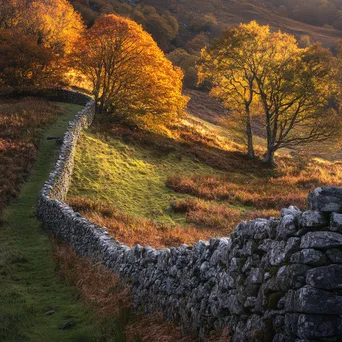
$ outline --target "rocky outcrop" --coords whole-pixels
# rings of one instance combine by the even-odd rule
[[[104,228],[91,223],[74,211],[63,202],[67,193],[73,166],[74,153],[79,134],[83,128],[91,124],[94,113],[94,103],[90,102],[71,124],[65,136],[60,156],[54,169],[39,196],[38,211],[39,217],[52,232],[72,245],[79,254],[100,262],[131,283],[134,304],[150,312],[161,311],[170,319],[180,323],[185,329],[200,336],[203,341],[209,333],[229,327],[233,341],[342,341],[342,222],[340,213],[342,206],[342,189],[332,187],[318,188],[309,196],[310,210],[303,212],[292,206],[281,211],[280,218],[260,219],[240,223],[230,237],[197,242],[194,246],[183,245],[176,248],[155,249],[149,246],[143,247],[138,245],[131,248],[112,239]]]

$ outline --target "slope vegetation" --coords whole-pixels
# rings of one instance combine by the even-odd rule
[[[216,0],[189,0],[185,1],[173,0],[141,0],[141,3],[151,5],[160,10],[168,9],[176,16],[179,21],[184,24],[182,30],[184,35],[190,34],[186,25],[189,21],[189,17],[200,17],[204,14],[210,13],[214,15],[220,27],[236,25],[242,22],[246,23],[252,20],[256,20],[259,24],[270,25],[273,30],[280,30],[295,35],[297,39],[302,35],[310,35],[312,42],[321,42],[325,47],[334,48],[338,39],[342,38],[342,31],[330,28],[325,28],[307,24],[288,18],[282,17],[264,4],[256,1],[250,1],[246,0],[238,1]]]
[[[307,195],[309,191],[319,185],[326,184],[342,185],[342,175],[339,164],[319,159],[311,159],[298,154],[291,156],[283,154],[277,156],[278,166],[276,170],[267,169],[260,159],[249,161],[244,154],[244,147],[233,141],[228,128],[191,116],[165,135],[149,133],[145,131],[131,130],[120,126],[97,123],[82,135],[76,155],[73,179],[68,201],[78,211],[94,222],[107,227],[113,236],[120,241],[132,245],[136,243],[158,247],[179,245],[181,243],[192,243],[200,239],[221,236],[228,236],[238,222],[259,217],[277,216],[280,209],[292,204],[305,209]],[[258,153],[261,158],[262,149],[258,149]]]

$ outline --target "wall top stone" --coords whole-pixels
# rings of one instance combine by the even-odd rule
[[[329,213],[333,212],[342,213],[342,188],[333,186],[327,186],[323,187],[316,188],[313,192],[309,194],[308,200],[309,202],[309,206],[311,210],[316,210]]]

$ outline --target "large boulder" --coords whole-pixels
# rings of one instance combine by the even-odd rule
[[[342,297],[330,292],[321,290],[307,285],[302,288],[296,291],[291,290],[287,293],[286,297],[286,301],[285,308],[287,312],[294,312],[312,314],[318,314],[322,315],[327,314],[331,315],[332,314],[342,315]]]
[[[321,231],[317,232],[309,232],[302,238],[301,245],[300,247],[304,249],[315,248],[321,249],[325,249],[337,247],[341,247],[342,245],[342,234],[336,233],[338,232],[332,232]]]
[[[310,193],[308,198],[309,204],[311,210],[317,210],[323,212],[342,212],[342,187],[325,186],[327,187],[321,187],[317,188],[311,193]]]
[[[306,275],[306,280],[307,284],[317,288],[329,290],[333,290],[342,289],[342,265],[327,265],[329,266],[320,267],[309,270]]]
[[[313,249],[304,249],[300,251],[295,253],[291,256],[290,261],[292,263],[302,264],[313,265],[313,266],[323,264],[326,260],[326,259],[325,255],[321,252],[317,250]]]
[[[290,321],[291,332],[300,337],[303,340],[295,340],[298,341],[322,341],[325,337],[324,341],[340,341],[340,339],[328,339],[334,336],[336,337],[342,333],[342,319],[338,316],[333,316],[329,315],[325,316],[321,316],[304,314],[298,315],[289,315],[287,321]]]

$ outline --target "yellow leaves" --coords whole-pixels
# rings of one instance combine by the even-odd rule
[[[100,18],[85,34],[83,38],[78,41],[76,47],[75,62],[79,70],[94,84],[99,85],[93,89],[95,97],[100,104],[101,110],[109,114],[123,116],[127,119],[135,121],[136,124],[146,126],[154,126],[161,123],[165,123],[179,118],[186,105],[187,99],[181,94],[183,73],[181,69],[173,67],[172,63],[166,59],[163,53],[156,44],[150,34],[144,31],[141,26],[128,19],[114,15],[107,15]]]
[[[11,26],[22,31],[23,33],[35,36],[39,43],[50,49],[55,50],[56,55],[63,55],[71,52],[71,47],[78,38],[84,28],[82,21],[79,14],[75,12],[68,0],[34,0],[31,2],[14,2],[11,4],[13,11],[17,10],[19,14],[16,21],[12,21]]]

